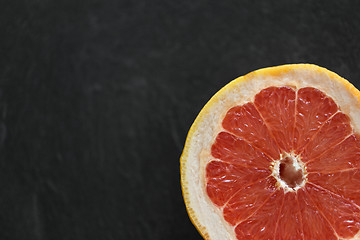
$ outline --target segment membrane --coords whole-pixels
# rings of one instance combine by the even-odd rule
[[[306,87],[298,90],[297,95],[295,124],[294,141],[294,150],[299,153],[310,140],[311,138],[319,129],[333,114],[337,112],[338,108],[334,101],[319,90],[311,87]]]
[[[299,207],[301,215],[303,231],[305,240],[317,240],[321,239],[332,240],[336,240],[338,239],[333,229],[328,222],[322,215],[314,204],[309,195],[309,194],[302,189],[299,189],[297,193]],[[330,204],[329,207],[330,209]]]
[[[225,162],[250,167],[259,167],[268,168],[272,160],[266,155],[262,152],[259,149],[255,148],[246,141],[239,138],[229,133],[225,132],[220,132],[212,146],[211,152],[213,157],[220,159]]]
[[[307,162],[323,153],[332,147],[343,141],[346,137],[352,133],[352,129],[350,124],[350,120],[348,116],[338,111],[333,117],[326,121],[324,125],[320,129],[312,138],[309,142],[304,148],[303,152],[300,154],[302,162]]]
[[[322,154],[316,158],[312,159],[311,161],[306,164],[307,168],[307,172],[330,173],[341,171],[348,169],[360,168],[360,139],[357,134],[353,134],[347,138],[342,142],[329,149]]]
[[[275,229],[276,234],[274,239],[281,240],[296,240],[303,239],[302,221],[300,211],[297,203],[296,194],[297,193],[289,192],[285,196],[284,203],[281,212],[279,216],[279,221],[276,230]]]
[[[256,168],[252,167],[252,168],[236,165],[235,165],[220,161],[212,161],[206,166],[207,188],[207,193],[210,198],[215,204],[219,206],[223,206],[236,192],[245,187],[245,186],[258,181],[265,178],[271,174],[271,170],[267,169]]]
[[[278,219],[281,207],[283,203],[284,195],[283,190],[277,190],[263,205],[262,207],[247,219],[236,226],[235,231],[236,235],[239,240],[258,239],[274,239],[275,230]]]
[[[222,124],[224,129],[234,134],[240,138],[246,140],[253,146],[257,148],[274,159],[279,159],[280,151],[275,141],[270,135],[269,131],[267,127],[260,116],[253,103],[248,103],[241,106],[237,106],[230,109],[227,113],[224,119]]]
[[[336,232],[339,237],[344,238],[349,238],[355,235],[360,229],[360,209],[352,203],[339,196],[328,191],[326,191],[316,186],[311,184],[306,184],[306,190],[308,194],[312,199],[314,204]]]
[[[295,114],[295,97],[296,95],[295,90],[289,87],[283,87],[279,88],[275,87],[271,87],[263,90],[255,96],[254,104],[264,120],[268,127],[271,133],[275,140],[278,144],[281,149],[286,152],[290,152],[293,148],[293,141]]]
[[[276,186],[275,188],[276,180],[272,176],[257,183],[248,186],[236,193],[229,201],[225,206],[223,210],[223,214],[226,221],[233,225],[234,225],[244,220],[253,214],[257,209],[261,207],[266,200],[276,191]]]
[[[308,176],[308,181],[315,184],[336,194],[347,200],[351,201],[359,206],[360,206],[360,169],[356,169],[352,170],[339,171],[335,173],[310,173]]]

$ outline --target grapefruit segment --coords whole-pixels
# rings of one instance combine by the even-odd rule
[[[297,201],[296,194],[297,193],[289,192],[285,194],[284,203],[279,217],[279,221],[276,230],[276,234],[274,239],[281,240],[298,240],[304,238],[302,227],[302,222],[300,212]]]
[[[259,167],[268,168],[268,167],[272,160],[262,152],[252,146],[246,141],[226,132],[220,132],[216,138],[211,150],[212,156],[226,162],[251,167]]]
[[[306,190],[313,201],[313,203],[324,216],[329,223],[336,232],[339,237],[344,238],[349,238],[354,236],[360,229],[360,209],[355,206],[354,204],[335,194],[328,191],[322,189],[312,184],[306,184]]]
[[[254,103],[261,116],[268,127],[272,135],[275,139],[279,146],[283,151],[290,152],[293,148],[293,135],[294,131],[295,109],[295,99],[296,95],[295,90],[289,87],[271,87],[263,90],[255,96]]]
[[[301,157],[303,162],[307,162],[313,158],[318,156],[326,151],[330,148],[336,145],[342,141],[352,133],[352,129],[350,124],[350,120],[348,116],[338,111],[336,114],[324,123],[324,124],[304,148],[303,152],[301,153]]]
[[[311,138],[319,129],[333,114],[337,112],[338,108],[335,102],[331,98],[327,97],[324,93],[317,89],[310,87],[306,87],[298,90],[297,94],[295,123],[294,142],[294,148],[298,153],[308,143]]]
[[[223,206],[235,193],[246,186],[246,184],[250,184],[265,178],[271,174],[271,171],[268,169],[250,168],[219,161],[212,161],[206,166],[207,187],[207,191],[208,195],[215,205]]]
[[[321,214],[314,204],[312,200],[309,198],[308,193],[302,189],[297,190],[299,208],[301,213],[302,224],[304,236],[304,240],[317,240],[321,239],[332,240],[338,240],[338,239],[334,231],[325,218]]]
[[[276,186],[275,188],[276,181],[273,177],[269,177],[256,183],[252,184],[237,192],[229,201],[225,206],[223,210],[224,219],[231,224],[234,225],[244,220],[253,214],[257,209],[261,207],[266,200],[276,191]]]
[[[341,171],[334,173],[310,173],[308,176],[308,181],[315,184],[336,194],[346,199],[351,201],[360,206],[360,169],[355,170]]]
[[[253,103],[248,103],[241,106],[237,106],[230,109],[227,113],[222,123],[224,129],[234,134],[239,137],[248,141],[252,146],[256,147],[274,159],[279,159],[280,151],[275,141],[270,135],[269,131],[267,127],[261,118]]]
[[[318,157],[313,159],[306,164],[308,173],[314,172],[321,173],[331,173],[339,171],[343,171],[347,169],[354,169],[360,168],[360,136],[356,134],[353,134],[337,145],[331,148]]]
[[[284,192],[280,189],[270,196],[270,198],[252,215],[247,219],[236,226],[235,231],[238,240],[259,239],[269,240],[273,240],[277,223],[279,218],[279,214],[284,198]]]

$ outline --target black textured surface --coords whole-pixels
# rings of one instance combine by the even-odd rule
[[[29,240],[61,239],[72,240],[99,239],[103,240],[134,239],[202,239],[189,220],[183,203],[180,186],[179,159],[188,129],[203,105],[220,88],[234,78],[259,68],[288,63],[310,62],[326,67],[346,78],[359,87],[360,37],[360,5],[354,5],[356,1],[155,1],[69,1],[45,1],[1,1],[0,6],[0,199],[0,239]]]

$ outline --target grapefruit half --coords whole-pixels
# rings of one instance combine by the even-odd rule
[[[253,72],[232,81],[213,96],[200,112],[189,131],[181,159],[181,181],[184,200],[191,220],[202,236],[207,240],[246,239],[306,240],[311,239],[360,239],[360,134],[360,92],[345,79],[326,69],[312,64],[293,64],[261,69]]]

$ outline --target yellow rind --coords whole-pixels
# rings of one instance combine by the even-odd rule
[[[194,122],[190,128],[185,143],[184,149],[180,158],[181,186],[184,200],[189,217],[191,221],[201,235],[205,240],[211,240],[209,234],[204,226],[201,225],[196,216],[194,210],[190,207],[188,187],[187,186],[188,184],[185,180],[185,172],[188,154],[189,143],[190,143],[192,138],[204,116],[209,112],[213,105],[227,90],[232,88],[236,85],[238,85],[257,77],[262,76],[266,76],[270,75],[275,76],[280,76],[286,72],[298,69],[310,70],[327,74],[330,78],[343,84],[349,92],[350,91],[358,100],[359,105],[360,103],[360,91],[356,88],[348,81],[337,74],[327,69],[313,64],[308,64],[304,63],[302,64],[290,64],[272,67],[263,68],[249,73],[243,76],[237,78],[232,81],[219,90],[205,105],[201,110]]]

